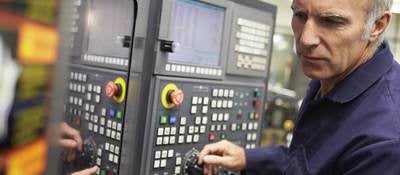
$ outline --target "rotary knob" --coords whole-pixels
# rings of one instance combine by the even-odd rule
[[[184,97],[184,92],[180,89],[177,89],[173,90],[169,90],[167,94],[168,94],[168,102],[172,103],[176,106],[180,106],[182,104]]]

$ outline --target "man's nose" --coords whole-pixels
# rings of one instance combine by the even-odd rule
[[[317,25],[311,20],[309,20],[304,24],[303,29],[300,38],[300,44],[307,47],[317,46],[320,42],[319,29]]]

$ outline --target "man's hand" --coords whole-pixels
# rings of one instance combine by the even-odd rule
[[[212,175],[216,170],[216,166],[222,166],[230,170],[236,170],[234,171],[243,170],[246,166],[245,154],[244,149],[226,140],[222,140],[222,141],[204,146],[203,150],[200,153],[198,162],[201,166],[203,163],[204,174]]]
[[[60,126],[60,135],[61,137],[58,142],[59,142],[59,145],[64,149],[65,155],[65,159],[69,162],[70,162],[75,159],[76,154],[76,150],[81,151],[82,151],[82,139],[79,132],[75,129],[71,127],[67,124],[63,122]]]

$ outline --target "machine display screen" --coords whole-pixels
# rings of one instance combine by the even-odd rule
[[[215,6],[197,1],[191,0],[176,0],[175,9],[172,16],[172,23],[170,33],[171,38],[174,42],[179,44],[179,50],[173,53],[169,53],[168,58],[168,62],[185,64],[211,66],[220,66],[222,41],[224,22],[225,9],[220,7]]]

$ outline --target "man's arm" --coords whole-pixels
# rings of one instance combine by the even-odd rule
[[[246,159],[246,168],[242,171],[242,175],[250,175],[261,174],[278,175],[283,174],[288,162],[288,149],[287,147],[279,146],[272,146],[270,147],[259,148],[253,149],[249,149],[245,151]]]
[[[360,175],[358,174],[367,175],[375,175],[379,174],[392,175],[400,175],[400,167],[397,162],[400,162],[400,142],[399,138],[394,140],[389,140],[383,141],[365,146],[348,154],[341,158],[338,169],[340,170],[339,174],[348,175]]]

